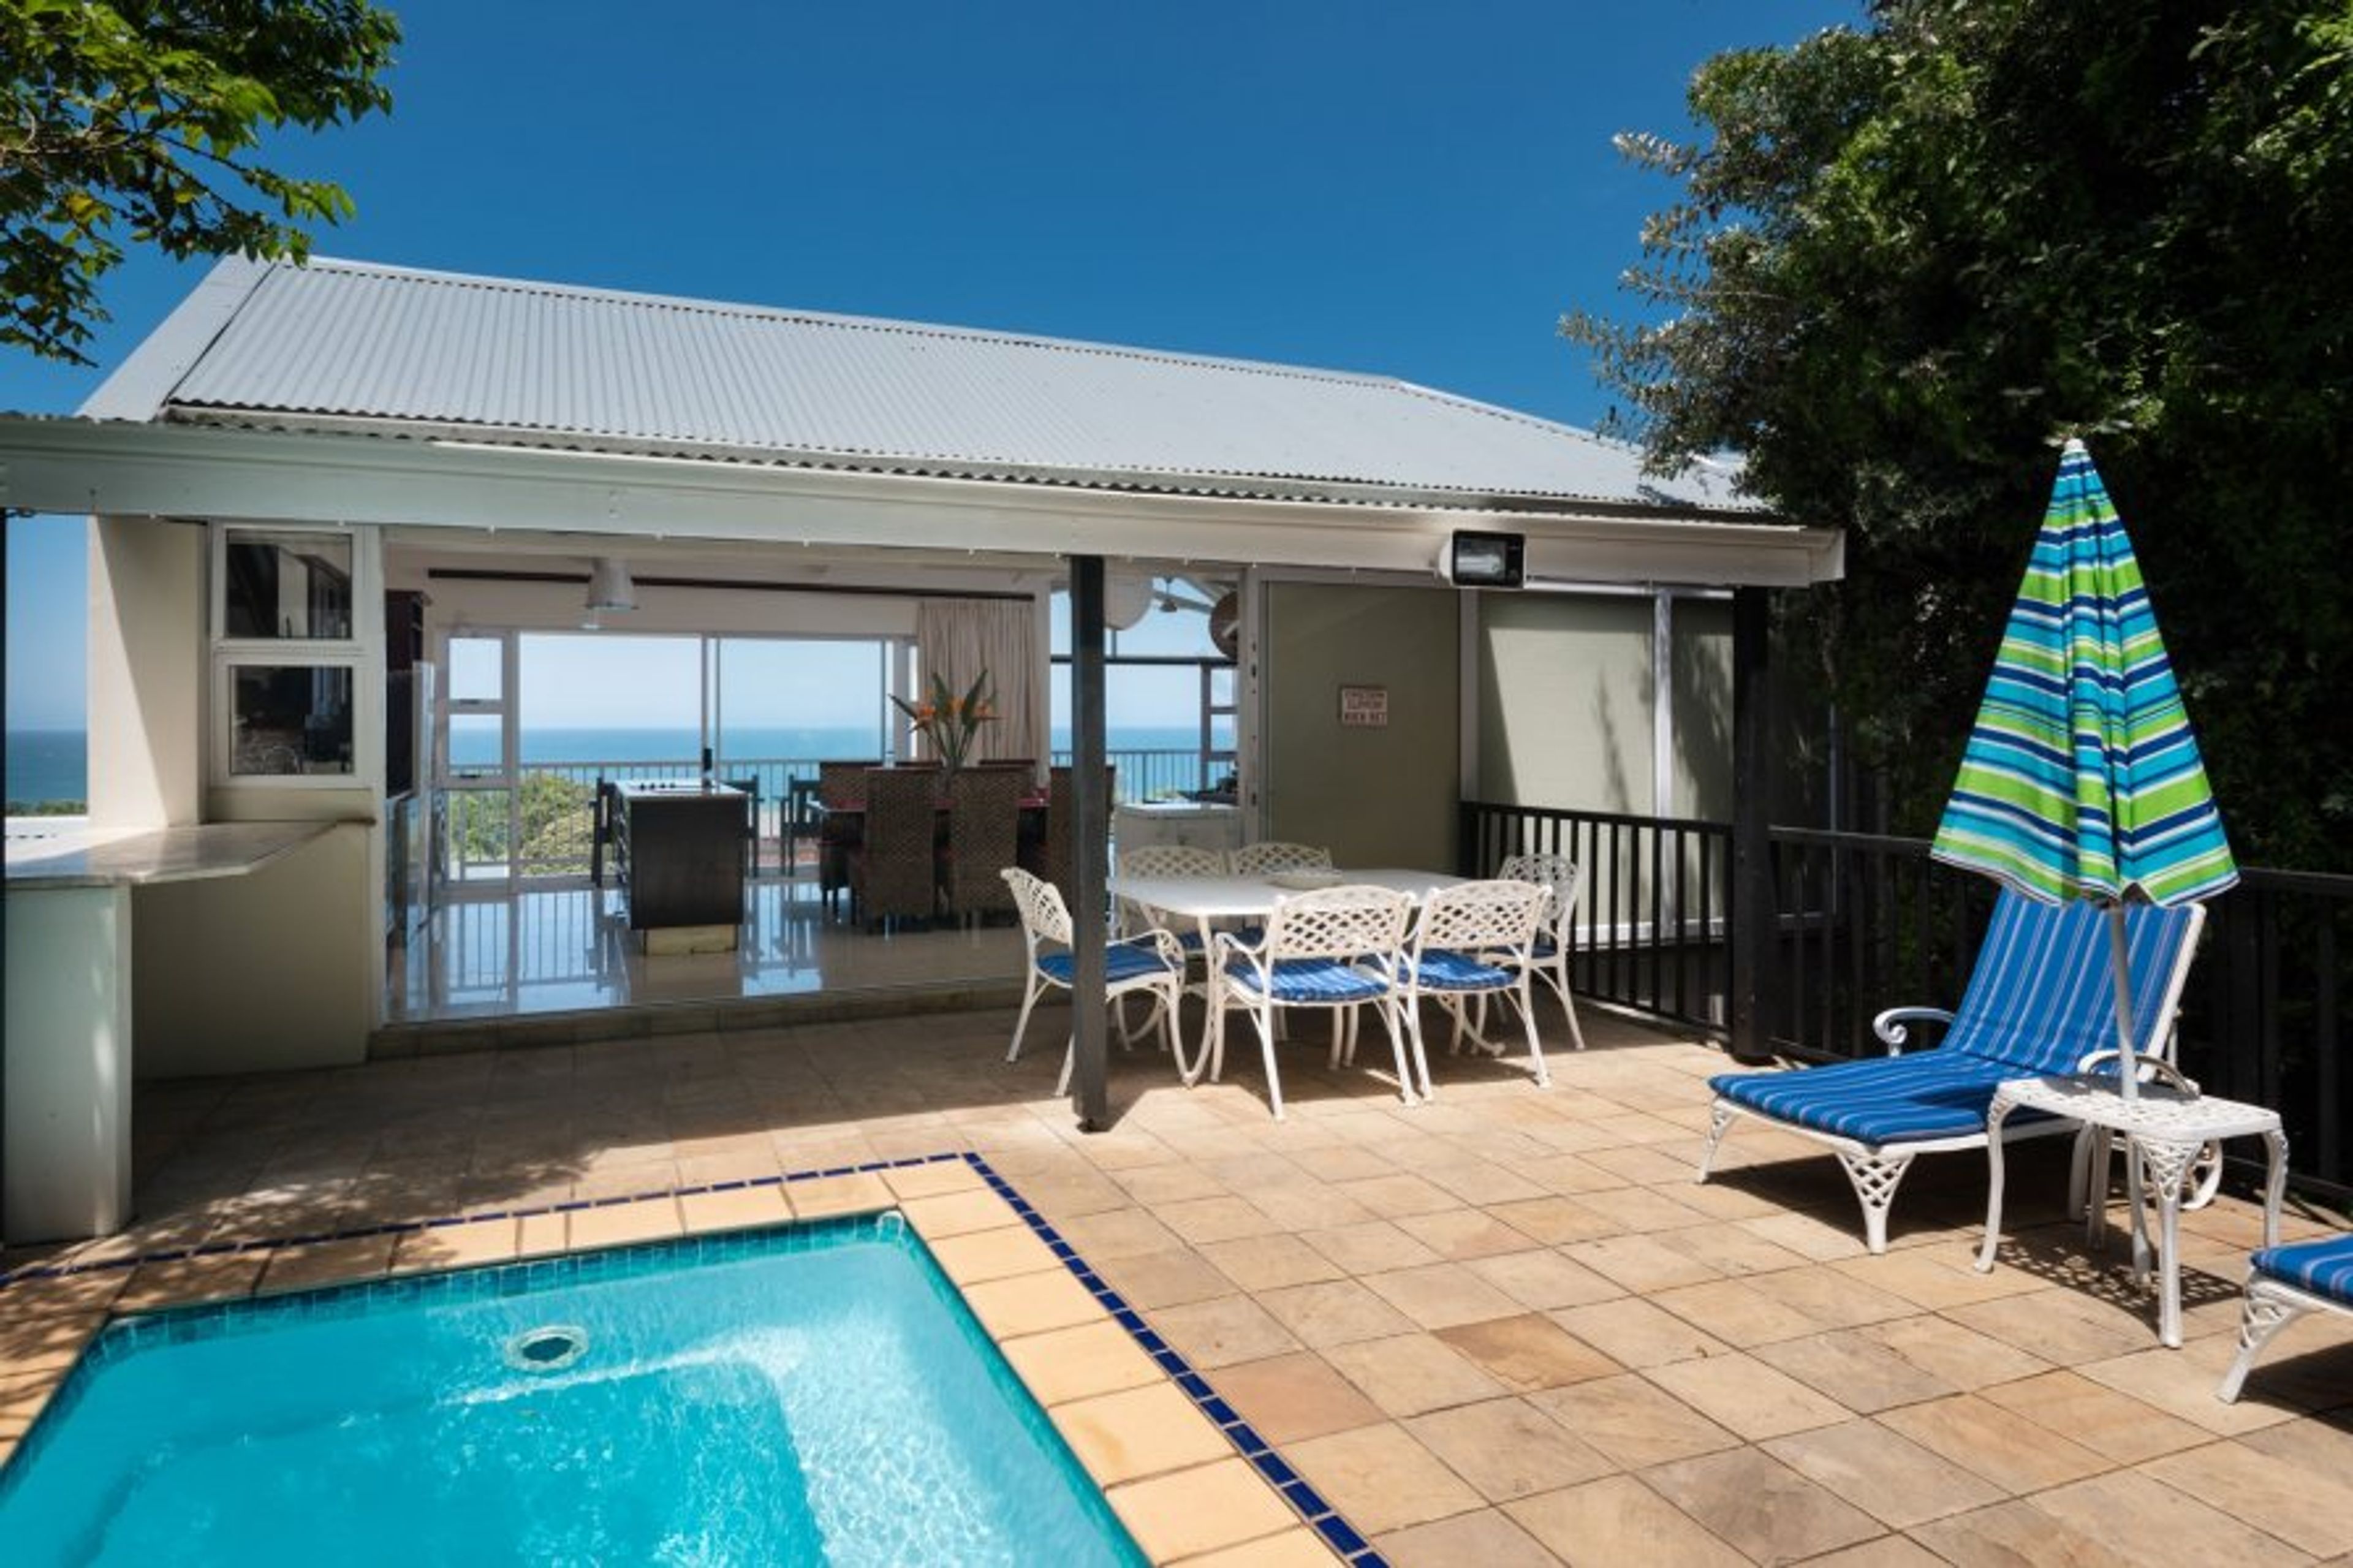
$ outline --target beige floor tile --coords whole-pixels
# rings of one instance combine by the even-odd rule
[[[111,1307],[130,1278],[131,1269],[109,1267],[48,1279],[25,1279],[9,1285],[0,1296],[0,1318],[26,1318],[47,1315],[77,1315],[102,1311]],[[10,1258],[8,1264],[13,1267],[19,1259]]]
[[[126,1312],[200,1300],[237,1298],[250,1295],[267,1262],[263,1254],[217,1255],[164,1263],[140,1264],[114,1302],[114,1310]]]
[[[1690,1153],[1678,1153],[1651,1144],[1628,1144],[1597,1149],[1583,1156],[1592,1165],[1618,1176],[1626,1184],[1691,1184],[1697,1166]]]
[[[1318,1348],[1409,1332],[1418,1325],[1363,1283],[1350,1279],[1260,1292],[1256,1299],[1260,1305],[1308,1347]]]
[[[1573,1334],[1627,1366],[1644,1368],[1700,1357],[1730,1353],[1732,1348],[1678,1317],[1637,1297],[1625,1298],[1556,1310],[1547,1315]]]
[[[1184,1559],[1176,1568],[1329,1568],[1339,1559],[1314,1531],[1302,1526],[1234,1546]]]
[[[1758,1237],[1728,1221],[1683,1226],[1663,1232],[1659,1238],[1666,1245],[1732,1278],[1760,1276],[1805,1268],[1811,1260],[1801,1254]],[[1694,1188],[1699,1192],[1725,1189]]]
[[[1846,1420],[1850,1413],[1846,1407],[1761,1362],[1741,1353],[1686,1362],[1649,1369],[1646,1374],[1670,1393],[1745,1438],[1755,1441]]]
[[[2051,1369],[2049,1362],[1944,1319],[1927,1316],[1894,1320],[1853,1330],[1858,1337],[1884,1347],[1928,1374],[1965,1391],[2038,1374]]]
[[[1550,1247],[1474,1258],[1466,1262],[1465,1268],[1527,1308],[1541,1310],[1573,1306],[1618,1298],[1625,1293],[1622,1287]]]
[[[1242,1197],[1225,1195],[1156,1205],[1154,1214],[1186,1243],[1199,1247],[1213,1242],[1229,1241],[1239,1237],[1272,1235],[1282,1228],[1275,1220]]]
[[[1709,1216],[1658,1188],[1634,1186],[1599,1190],[1583,1194],[1577,1201],[1627,1233],[1648,1236],[1675,1228],[1709,1223]]]
[[[1943,1559],[1903,1534],[1891,1534],[1809,1560],[1809,1568],[1940,1568]]]
[[[936,1196],[953,1193],[983,1189],[986,1185],[979,1173],[964,1161],[956,1159],[888,1169],[879,1173],[894,1196],[902,1200]]]
[[[1539,1392],[1526,1396],[1530,1402],[1620,1467],[1635,1468],[1736,1447],[1741,1439],[1640,1375],[1626,1374]]]
[[[1877,1257],[1863,1257],[1830,1265],[1868,1287],[1898,1296],[1932,1312],[2044,1289],[2041,1281],[2021,1269],[2000,1267],[1988,1275],[1975,1272],[1968,1248],[1945,1245],[1905,1247]]]
[[[1794,1377],[1857,1413],[1866,1415],[1958,1392],[1953,1384],[1928,1373],[1882,1344],[1853,1332],[1837,1332],[1760,1346],[1752,1352],[1761,1361]]]
[[[1376,1220],[1345,1226],[1305,1231],[1302,1238],[1342,1269],[1354,1274],[1367,1274],[1439,1261],[1438,1252],[1388,1220]]]
[[[1644,1294],[1723,1278],[1719,1270],[1672,1248],[1650,1235],[1626,1235],[1569,1245],[1564,1249],[1570,1258],[1621,1285],[1630,1291]]]
[[[2247,1396],[2227,1405],[2214,1396],[2216,1388],[2236,1352],[2230,1340],[2189,1341],[2179,1351],[2152,1346],[2128,1354],[2075,1368],[2086,1378],[2150,1405],[2192,1425],[2220,1435],[2238,1435],[2293,1418],[2294,1411]]]
[[[1924,1447],[1981,1476],[2013,1493],[2030,1492],[2072,1481],[2109,1468],[2109,1461],[2080,1444],[1975,1394],[1966,1394],[1883,1412],[1876,1419]]]
[[[1379,1536],[1374,1543],[1385,1560],[1398,1568],[1461,1568],[1464,1564],[1479,1564],[1481,1568],[1550,1568],[1561,1560],[1501,1511],[1488,1508]]]
[[[1175,1384],[1161,1382],[1074,1400],[1052,1407],[1053,1421],[1091,1476],[1105,1487],[1208,1463],[1233,1453],[1230,1443]]]
[[[569,1247],[567,1215],[561,1212],[525,1215],[514,1222],[516,1257],[525,1258],[561,1253]]]
[[[391,1267],[398,1237],[387,1235],[318,1243],[273,1252],[257,1289],[270,1293],[301,1289],[383,1277]]]
[[[37,1372],[60,1372],[69,1367],[108,1319],[105,1311],[19,1313],[9,1310],[16,1306],[9,1298],[16,1288],[12,1286],[8,1293],[0,1295],[0,1379],[18,1378]]]
[[[1825,1328],[1849,1328],[1912,1315],[1917,1310],[1900,1298],[1868,1287],[1835,1270],[1814,1266],[1746,1276],[1743,1281],[1761,1295],[1808,1316]]]
[[[1784,1212],[1736,1221],[1746,1231],[1819,1262],[1864,1258],[1868,1253],[1859,1215],[1841,1215],[1835,1219],[1820,1215],[1798,1212]]]
[[[1558,1386],[1620,1373],[1624,1368],[1542,1315],[1524,1314],[1436,1330],[1437,1337],[1464,1354],[1509,1388],[1520,1393]]]
[[[983,1189],[911,1199],[898,1205],[918,1234],[927,1241],[973,1231],[1001,1227],[1008,1223],[1012,1211],[994,1192]],[[796,1202],[796,1214],[801,1214],[792,1185],[787,1185],[787,1200]]]
[[[1452,1209],[1427,1215],[1401,1216],[1394,1223],[1442,1258],[1460,1262],[1506,1253],[1523,1253],[1536,1245],[1531,1237],[1479,1209]]]
[[[1757,1448],[1742,1448],[1670,1463],[1643,1471],[1641,1480],[1709,1531],[1760,1563],[1788,1563],[1854,1544],[1882,1534],[1882,1526],[1834,1493]]]
[[[1285,1447],[1285,1457],[1359,1531],[1375,1533],[1396,1530],[1482,1507],[1482,1497],[1403,1427],[1385,1422],[1300,1442]]]
[[[1005,1340],[999,1348],[1041,1405],[1051,1406],[1074,1399],[1159,1383],[1165,1374],[1119,1323],[1104,1321]]]
[[[1092,1295],[1068,1270],[1058,1268],[1051,1271],[1018,1276],[969,1285],[964,1290],[965,1301],[980,1322],[1000,1340],[1098,1321],[1103,1310]]]
[[[1464,1355],[1430,1334],[1416,1333],[1330,1347],[1324,1356],[1389,1416],[1400,1418],[1501,1395],[1507,1390]]]
[[[849,1174],[784,1184],[784,1190],[796,1217],[804,1220],[878,1211],[896,1206],[899,1201],[889,1185],[877,1173],[857,1173]],[[953,1196],[935,1201],[954,1202]]]
[[[2281,1561],[2284,1554],[2274,1539],[2145,1474],[2121,1471],[2084,1480],[2037,1495],[2033,1501],[2041,1510],[2139,1563],[2242,1563]],[[2318,1527],[2333,1538],[2342,1528]],[[2306,1529],[2316,1526],[2309,1516],[2298,1523]]]
[[[0,1445],[11,1449],[23,1438],[64,1379],[66,1368],[47,1368],[40,1371],[0,1377]]]
[[[1422,1328],[1434,1330],[1473,1321],[1519,1315],[1523,1310],[1519,1303],[1461,1263],[1443,1262],[1364,1277],[1362,1283]]]
[[[2353,1552],[2353,1471],[2301,1467],[2242,1440],[2218,1443],[2139,1466],[2139,1473],[2323,1559]]]
[[[2117,1299],[2129,1292],[2113,1289],[2107,1300],[2064,1287],[1951,1308],[1943,1315],[1955,1321],[2064,1365],[2125,1355],[2155,1343],[2154,1297],[2134,1292],[2129,1301]],[[2108,1283],[2122,1286],[2121,1278]]]
[[[2018,1500],[1919,1526],[1912,1533],[1940,1558],[1961,1568],[2018,1568],[2021,1565],[2050,1565],[2053,1568],[2147,1568],[2146,1564],[2106,1545],[2071,1524],[2042,1510],[2029,1500]]]
[[[1492,1206],[1487,1213],[1546,1246],[1565,1246],[1616,1236],[1624,1228],[1618,1222],[1577,1199],[1565,1196],[1547,1197]]]
[[[2001,1501],[2005,1494],[1989,1481],[1922,1447],[1878,1422],[1856,1420],[1767,1441],[1762,1448],[1809,1479],[1870,1512],[1886,1525],[1902,1528]]]
[[[1745,1348],[1815,1334],[1829,1325],[1776,1300],[1743,1279],[1727,1279],[1655,1291],[1649,1297],[1652,1302],[1736,1348]]]
[[[687,1234],[701,1234],[784,1224],[792,1218],[789,1206],[779,1186],[764,1185],[713,1192],[682,1194],[678,1200],[683,1226]]]
[[[2062,1370],[1981,1389],[1982,1396],[2120,1464],[2131,1464],[2212,1441],[2211,1433],[2072,1372]]]
[[[1658,1494],[1632,1478],[1620,1475],[1507,1504],[1506,1512],[1541,1543],[1577,1568],[1620,1568],[1637,1563],[1674,1563],[1688,1568],[1744,1568],[1749,1560]]]
[[[1405,1428],[1491,1502],[1501,1502],[1578,1483],[1616,1470],[1618,1466],[1525,1399],[1507,1398],[1454,1407],[1408,1420]]]
[[[1198,1244],[1199,1253],[1242,1289],[1254,1292],[1339,1279],[1344,1270],[1294,1235],[1268,1235]]]
[[[1383,1421],[1387,1416],[1351,1383],[1316,1353],[1295,1352],[1219,1368],[1212,1381],[1219,1393],[1256,1430],[1271,1444],[1285,1445],[1295,1440]]]
[[[1434,1213],[1460,1206],[1456,1196],[1419,1175],[1401,1173],[1334,1184],[1338,1191],[1357,1202],[1377,1217],[1394,1219],[1402,1215]]]
[[[1149,1314],[1152,1325],[1197,1367],[1207,1370],[1300,1350],[1300,1342],[1283,1324],[1250,1298],[1236,1295],[1155,1310]]]
[[[1061,1269],[1062,1263],[1026,1224],[1018,1224],[945,1237],[926,1244],[944,1272],[959,1284],[967,1285],[1023,1274]]]
[[[1192,1249],[1179,1247],[1173,1250],[1139,1253],[1108,1259],[1082,1249],[1090,1266],[1133,1306],[1146,1311],[1229,1295],[1236,1289],[1235,1282]]]
[[[568,1245],[575,1249],[604,1247],[672,1237],[683,1233],[676,1200],[665,1197],[574,1211],[566,1216]]]
[[[1296,1524],[1297,1515],[1247,1463],[1236,1458],[1111,1489],[1105,1495],[1143,1550],[1155,1561],[1171,1562],[1272,1535]]]

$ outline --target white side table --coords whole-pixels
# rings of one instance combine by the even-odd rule
[[[2136,1098],[2127,1101],[2111,1084],[2052,1076],[2012,1080],[1999,1085],[1989,1112],[1989,1194],[1985,1237],[1976,1266],[1980,1272],[1991,1269],[1999,1242],[2004,1174],[2001,1126],[2010,1112],[2023,1107],[2108,1131],[2125,1140],[2134,1226],[2135,1278],[2145,1278],[2148,1260],[2140,1199],[2143,1178],[2155,1185],[2161,1219],[2158,1250],[2161,1275],[2160,1338],[2168,1348],[2181,1345],[2179,1227],[2183,1177],[2207,1142],[2234,1137],[2263,1136],[2270,1152],[2264,1199],[2264,1245],[2276,1245],[2286,1171],[2287,1142],[2278,1113],[2266,1108],[2206,1096],[2190,1096],[2166,1085],[2140,1085]],[[2105,1201],[2095,1191],[2091,1202]]]

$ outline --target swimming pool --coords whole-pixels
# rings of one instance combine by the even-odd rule
[[[99,1338],[0,1480],[0,1531],[11,1563],[1142,1563],[1143,1556],[923,1248],[892,1214],[157,1313],[116,1323]]]

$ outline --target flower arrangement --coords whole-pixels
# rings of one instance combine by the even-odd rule
[[[923,736],[945,770],[954,771],[965,766],[981,725],[997,720],[988,672],[985,668],[960,699],[944,677],[935,672],[931,678],[929,694],[913,703],[893,695],[892,700],[910,721],[911,733]]]

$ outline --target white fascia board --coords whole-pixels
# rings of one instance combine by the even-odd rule
[[[1180,496],[655,457],[515,448],[493,445],[190,426],[0,418],[0,505],[32,510],[553,531],[588,535],[1109,557],[1164,562],[1314,566],[1430,574],[1446,537],[1458,527],[1525,532],[1530,576],[1589,582],[1703,585],[1801,586],[1841,574],[1842,538],[1833,530],[1643,517]]]

